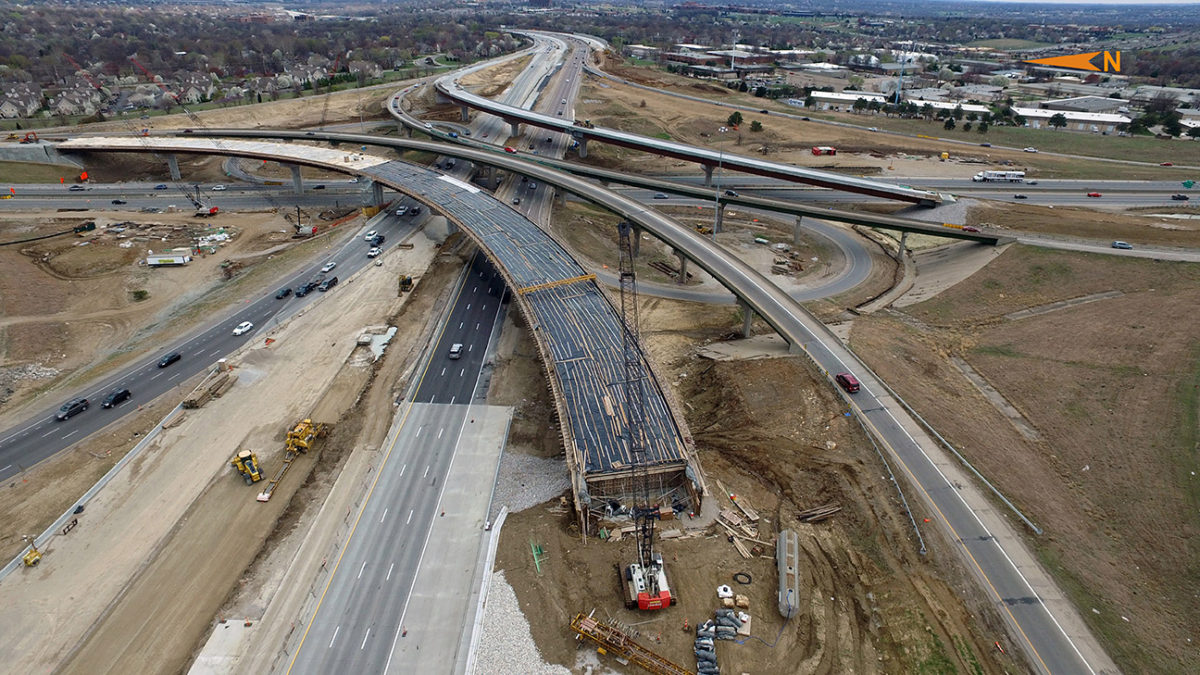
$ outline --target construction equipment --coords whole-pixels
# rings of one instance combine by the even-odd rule
[[[314,422],[310,419],[304,419],[287,433],[285,454],[282,466],[270,480],[267,486],[257,497],[257,502],[267,502],[295,459],[304,454],[311,448],[317,439],[326,436],[329,430],[329,425]]]
[[[243,478],[247,485],[260,481],[263,477],[260,469],[260,465],[256,456],[251,450],[242,450],[231,460],[230,464]]]
[[[31,131],[26,133],[20,141],[21,144],[25,144],[38,143],[39,141],[38,136],[35,132]]]
[[[693,671],[688,670],[670,661],[641,645],[624,632],[614,627],[603,624],[591,617],[577,614],[571,622],[571,627],[578,635],[577,639],[586,638],[596,643],[602,653],[609,653],[636,664],[648,672],[658,675],[692,675]]]
[[[408,292],[412,291],[413,285],[413,277],[410,275],[405,275],[400,278],[399,285],[399,289],[401,293]]]
[[[640,346],[636,278],[631,242],[632,223],[623,221],[618,224],[620,258],[619,269],[621,310],[623,321],[622,341],[624,361],[624,390],[627,419],[626,441],[629,445],[634,503],[631,512],[636,528],[636,561],[624,567],[619,576],[624,590],[626,607],[630,609],[651,610],[663,609],[675,603],[670,591],[661,554],[654,550],[655,521],[660,517],[659,507],[651,500],[644,424],[645,394],[644,389],[646,376]]]
[[[36,545],[36,540],[34,536],[30,535],[23,538],[29,541],[29,546],[31,550],[23,556],[23,562],[26,567],[34,567],[39,563],[42,557],[42,554]]]

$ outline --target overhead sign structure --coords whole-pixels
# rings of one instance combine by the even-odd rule
[[[1120,52],[1097,51],[1088,53],[1058,56],[1023,61],[1027,63],[1097,72],[1120,72]],[[1092,62],[1099,54],[1103,54],[1102,68],[1096,67]]]

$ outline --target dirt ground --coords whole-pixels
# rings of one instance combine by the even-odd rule
[[[1029,541],[1119,666],[1127,672],[1194,673],[1200,661],[1194,627],[1200,624],[1200,601],[1194,590],[1200,582],[1200,524],[1195,460],[1200,383],[1200,322],[1194,309],[1200,301],[1200,266],[1064,252],[1014,246],[964,282],[906,310],[856,319],[851,344],[879,374],[956,446],[1046,533]],[[1024,433],[976,388],[953,361],[961,357],[1011,404],[1034,434]],[[1004,318],[1017,310],[1109,291],[1116,296],[1019,319]]]
[[[1200,219],[1171,218],[1162,216],[1173,213],[1172,209],[1106,211],[1082,207],[1007,205],[981,203],[968,210],[967,223],[996,229],[1044,233],[1069,237],[1106,240],[1119,239],[1149,245],[1194,247],[1200,245]]]
[[[691,632],[682,627],[703,622],[718,607],[714,588],[727,583],[750,597],[754,637],[741,644],[720,642],[717,649],[722,668],[731,672],[778,672],[783,663],[797,673],[888,672],[1021,672],[1025,666],[999,654],[990,643],[1004,633],[997,617],[978,603],[972,582],[959,574],[952,555],[943,563],[937,548],[923,559],[917,552],[908,522],[864,434],[841,414],[835,397],[798,358],[713,363],[690,356],[696,346],[730,330],[728,318],[705,308],[656,299],[645,302],[643,336],[683,401],[711,486],[716,478],[763,515],[759,537],[770,542],[779,526],[799,531],[805,571],[801,612],[786,625],[776,609],[776,575],[771,546],[759,546],[761,556],[743,560],[722,534],[710,529],[697,536],[660,542],[678,605],[658,615],[637,614],[622,608],[615,565],[631,556],[632,538],[619,542],[581,541],[572,515],[556,501],[508,516],[496,560],[515,590],[544,658],[580,672],[591,658],[579,653],[567,623],[576,613],[593,611],[603,620],[616,619],[638,630],[641,642],[683,666],[694,667]],[[826,522],[807,525],[796,520],[798,510],[833,502],[843,510]],[[549,556],[539,577],[530,555],[530,542],[542,545]],[[749,586],[736,585],[731,575],[742,570],[753,577]],[[663,521],[660,531],[678,527],[671,521]]]
[[[308,241],[291,240],[292,229],[284,217],[271,212],[225,213],[211,219],[196,219],[185,213],[144,214],[82,211],[65,214],[14,214],[0,218],[0,229],[7,238],[31,237],[68,229],[88,221],[96,222],[96,230],[0,249],[0,264],[6,271],[0,280],[0,425],[16,423],[36,394],[71,387],[141,355],[152,339],[157,345],[203,317],[195,308],[219,309],[224,290],[249,278],[261,284],[283,271],[281,263],[322,250],[331,240],[327,234]],[[215,252],[202,251],[188,266],[156,269],[137,264],[149,252],[193,246],[199,237],[223,232],[231,238],[217,245]],[[53,370],[58,376],[50,379],[24,379],[16,373],[30,364]],[[243,267],[232,281],[225,278],[220,264],[229,259],[237,260]]]
[[[253,500],[259,489],[246,487],[227,467],[228,457],[242,447],[255,450],[269,475],[279,466],[284,429],[303,416],[338,424],[323,444],[335,457],[355,444],[362,420],[340,421],[370,378],[370,367],[343,364],[356,351],[355,338],[364,326],[380,324],[394,309],[396,273],[416,269],[418,261],[432,259],[432,244],[418,234],[416,249],[387,255],[384,267],[370,267],[338,287],[339,312],[327,312],[326,302],[316,304],[270,334],[274,343],[255,342],[233,358],[239,381],[229,393],[200,410],[187,412],[182,423],[168,431],[88,508],[86,522],[69,537],[55,539],[37,573],[11,575],[0,588],[8,611],[0,622],[26,638],[8,647],[6,662],[63,667],[65,672],[173,672],[182,668],[225,597],[232,591],[311,469],[319,452],[299,459],[268,505]],[[21,628],[24,621],[38,622],[39,630]],[[128,522],[139,522],[139,528],[129,531]],[[253,420],[243,413],[253,408]],[[70,606],[68,613],[53,609]],[[103,611],[103,621],[92,624]]]

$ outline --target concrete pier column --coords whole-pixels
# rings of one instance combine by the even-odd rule
[[[579,140],[578,154],[581,159],[587,157],[587,151],[588,139],[584,138]]]
[[[632,225],[631,233],[633,237],[631,244],[631,253],[634,258],[638,257],[640,250],[640,243],[643,230],[636,225]]]
[[[799,247],[801,244],[801,235],[803,224],[803,216],[796,216],[793,231],[793,239],[792,243],[793,247]]]
[[[177,181],[181,181],[181,175],[178,163],[177,158],[174,154],[167,154],[166,159],[172,180]]]
[[[739,298],[738,304],[743,314],[742,336],[745,338],[751,337],[752,323],[755,315],[753,310],[745,300]]]
[[[495,165],[487,165],[484,183],[485,187],[489,187],[493,189],[498,188],[498,182],[496,176]]]
[[[687,264],[688,260],[682,251],[676,250],[674,252],[679,262],[679,271],[678,284],[686,284],[687,278]]]
[[[903,231],[901,237],[899,244],[899,252],[898,259],[903,257],[905,253],[906,249],[906,245],[907,237],[910,233],[907,231]]]
[[[555,188],[554,191],[554,204],[560,208],[565,207],[566,203],[566,193],[564,190]]]
[[[704,184],[706,186],[710,186],[712,183],[712,179],[714,168],[712,165],[702,164],[701,167],[703,169],[705,177]]]
[[[517,121],[510,121],[510,136],[514,137],[518,137],[520,134],[520,123]]]
[[[373,182],[371,186],[372,192],[372,205],[377,206],[382,205],[384,201],[383,194],[383,185],[377,182]]]
[[[714,225],[714,232],[719,233],[723,231],[723,220],[724,210],[723,205],[718,202],[716,209]]]
[[[411,127],[399,120],[397,123],[399,133],[402,133],[405,138],[412,138],[412,131]]]
[[[460,121],[464,122],[469,122],[469,107],[466,105],[460,105]]]
[[[298,165],[288,165],[291,172],[294,190],[294,193],[298,195],[303,194],[303,183],[301,175],[300,166]]]

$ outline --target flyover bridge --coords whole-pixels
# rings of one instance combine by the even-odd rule
[[[253,141],[218,141],[198,138],[92,137],[69,140],[58,145],[61,152],[166,152],[241,156],[311,166],[365,177],[409,196],[442,213],[480,246],[501,273],[523,311],[546,366],[557,409],[580,518],[586,527],[591,509],[603,509],[610,500],[625,502],[632,493],[632,456],[629,446],[623,384],[625,380],[622,320],[605,293],[565,249],[528,219],[474,186],[409,163],[328,148]],[[703,488],[693,461],[694,449],[682,415],[675,409],[643,353],[639,364],[644,384],[645,461],[656,493],[673,502],[696,508]]]
[[[457,80],[473,70],[469,68],[436,80],[435,85],[439,93],[460,106],[465,120],[468,108],[474,108],[502,118],[512,125],[512,136],[518,135],[518,125],[522,123],[569,135],[580,142],[580,157],[586,157],[586,144],[593,140],[700,164],[709,178],[716,167],[826,188],[929,206],[936,206],[943,198],[936,192],[898,186],[876,181],[707,149],[676,142],[606,128],[590,126],[557,115],[553,116],[510,106],[474,94],[461,87]]]

